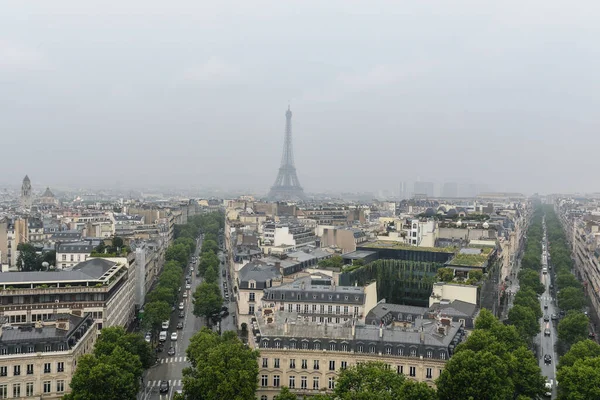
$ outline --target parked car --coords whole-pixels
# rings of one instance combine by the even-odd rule
[[[150,332],[147,332],[145,335],[145,341],[149,343],[151,342],[151,339],[152,337]]]
[[[165,380],[161,380],[159,388],[160,393],[168,393],[169,391],[169,382]]]
[[[183,298],[187,298],[188,297],[188,293],[186,292],[183,293]]]
[[[184,310],[184,303],[183,302],[179,303],[179,307],[178,305],[179,310]]]
[[[169,325],[170,321],[168,320],[164,321],[163,321],[161,326],[163,330],[167,330],[169,327]]]
[[[552,314],[551,319],[554,321],[558,319],[558,315],[556,314]]]
[[[186,290],[190,290],[191,289],[191,285],[192,284],[188,283],[186,285]]]

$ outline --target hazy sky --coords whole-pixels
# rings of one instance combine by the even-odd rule
[[[596,1],[360,1],[346,0],[258,1],[141,1],[3,1],[0,13],[0,131],[3,165],[0,182],[19,182],[26,173],[35,181],[59,184],[130,184],[136,186],[171,183],[267,189],[274,181],[280,161],[287,104],[292,104],[295,157],[300,181],[307,191],[397,189],[401,180],[481,182],[499,190],[532,191],[599,191],[598,164],[600,145],[600,3]]]

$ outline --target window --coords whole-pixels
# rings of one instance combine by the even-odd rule
[[[19,376],[20,374],[20,365],[15,365],[13,368],[13,375],[15,376]]]
[[[445,360],[446,358],[446,354],[445,352],[441,352],[440,355],[440,359]]]
[[[251,282],[249,283],[250,289],[254,289],[255,287],[255,283],[253,282]]]
[[[74,260],[74,256],[72,253],[70,256],[70,261],[73,262]]]
[[[299,313],[300,313],[301,309],[301,305],[300,304],[296,304],[296,312]]]
[[[433,354],[433,351],[431,350],[427,350],[426,355],[427,358],[432,358]]]
[[[307,369],[307,361],[306,359],[302,359],[301,362],[301,368],[303,369]]]
[[[375,353],[376,348],[374,347],[376,346],[372,345],[370,347],[370,353]]]
[[[329,350],[331,351],[335,351],[336,347],[336,344],[332,342],[333,343],[329,343]]]
[[[412,321],[412,316],[411,314],[407,314],[406,319],[408,321]]]
[[[253,315],[255,311],[255,309],[254,305],[249,305],[249,314]]]
[[[439,369],[439,375],[437,376],[441,376],[443,371],[442,369]]]
[[[295,363],[295,359],[290,359],[289,369],[290,367],[290,369],[294,369],[296,368]]]
[[[329,370],[331,371],[335,371],[335,362],[334,360],[330,360],[329,363]]]
[[[44,373],[50,373],[51,371],[51,364],[49,363],[44,363]]]
[[[290,376],[289,379],[289,388],[295,388],[295,376]]]
[[[302,342],[302,349],[307,350],[308,348],[308,342],[304,341],[306,342]]]
[[[307,389],[307,377],[305,376],[301,376],[301,389]]]
[[[399,365],[398,367],[397,365],[397,372],[398,374],[402,374],[404,373],[403,370],[403,366]]]
[[[323,314],[324,314],[325,310],[324,305],[320,305],[320,313]]]
[[[67,259],[66,255],[67,254],[62,254],[62,261],[66,261],[66,257]]]
[[[317,306],[318,305],[314,304],[312,306],[312,312],[315,313],[317,312]]]
[[[17,346],[15,349],[15,353],[17,354],[21,354],[22,350],[20,346]]]
[[[51,345],[45,345],[44,347],[44,351],[46,352],[50,352],[51,350]]]
[[[320,350],[321,348],[321,344],[319,342],[315,342],[314,345],[314,350]]]
[[[261,387],[267,387],[268,385],[268,375],[262,375],[261,378]]]
[[[280,385],[280,375],[274,375],[273,386],[275,387],[279,387]]]
[[[319,360],[313,360],[313,369],[315,370],[319,370]]]
[[[341,350],[345,352],[349,351],[348,350],[348,345],[344,343],[341,346]]]
[[[391,355],[392,353],[392,348],[388,346],[386,346],[385,351],[385,352],[387,355]]]
[[[50,393],[51,391],[51,381],[44,381],[43,384],[43,393]]]
[[[0,386],[0,399],[4,399],[8,398],[8,388],[7,384],[3,384],[1,385]]]
[[[280,360],[279,358],[275,358],[274,361],[274,368],[280,368]]]
[[[32,375],[34,372],[34,364],[27,364],[27,375]]]
[[[304,313],[309,313],[309,306],[310,305],[306,304],[304,306]]]
[[[344,315],[348,315],[348,306],[344,306],[343,309],[343,313]],[[347,295],[346,297],[346,301],[348,299]]]
[[[347,369],[347,361],[341,361],[341,369],[343,370]]]
[[[328,387],[331,391],[332,390],[335,388],[335,379],[332,377],[331,376],[328,380]]]
[[[363,345],[358,345],[357,348],[357,352],[363,352]]]
[[[7,367],[5,366],[1,366],[0,369],[0,376],[7,376]]]
[[[416,367],[411,366],[410,368],[409,366],[409,376],[414,377],[416,376]]]
[[[297,346],[296,341],[291,341],[289,345],[290,347],[290,349],[296,349]]]
[[[19,383],[17,383],[12,385],[13,389],[13,397],[16,398],[22,397],[21,396],[21,384]]]
[[[403,348],[399,347],[397,350],[397,352],[399,356],[403,356],[404,353]]]
[[[34,351],[34,346],[30,345],[27,348],[27,352],[29,353],[33,353]]]
[[[26,385],[26,395],[27,397],[31,397],[33,396],[33,392],[34,384],[33,382],[27,382]]]
[[[57,372],[64,372],[64,362],[58,362],[57,365]]]
[[[288,312],[293,312],[293,306],[292,304],[288,304]]]
[[[340,306],[336,306],[335,313],[335,314],[339,315],[340,313]]]
[[[250,301],[254,302],[255,300],[255,293],[251,293],[253,292],[249,293],[249,301]]]
[[[264,368],[268,368],[268,358],[262,358],[262,367]]]
[[[330,304],[327,309],[327,313],[330,314],[332,313],[332,307]]]
[[[416,355],[416,349],[411,349],[410,352],[411,357],[415,357]]]
[[[319,377],[315,377],[317,376],[313,377],[313,389],[319,389]]]
[[[426,378],[428,379],[432,379],[432,368],[426,368]]]
[[[359,308],[360,307],[356,306],[354,308],[354,315],[357,316],[358,316],[359,312]]]
[[[6,348],[0,348],[0,355],[7,355],[8,353],[8,349]]]
[[[261,400],[268,400],[268,397],[266,395],[262,395],[261,398]]]

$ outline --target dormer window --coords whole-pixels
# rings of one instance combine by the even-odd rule
[[[255,289],[256,285],[255,287],[255,283],[254,281],[250,281],[249,284],[249,288],[251,289]]]

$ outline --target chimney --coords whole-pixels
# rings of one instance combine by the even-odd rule
[[[286,334],[287,335],[289,330],[288,321],[287,317],[285,320],[284,327],[284,334]]]
[[[353,338],[357,337],[356,336],[356,330],[355,321],[354,319],[352,320],[351,333]]]
[[[423,344],[424,344],[425,335],[423,329],[423,327],[421,327],[420,336],[420,343]]]
[[[380,323],[379,330],[379,338],[383,338],[383,323]]]
[[[36,322],[35,320],[35,328],[37,329],[41,329],[43,326],[43,324],[41,320],[37,320]]]

